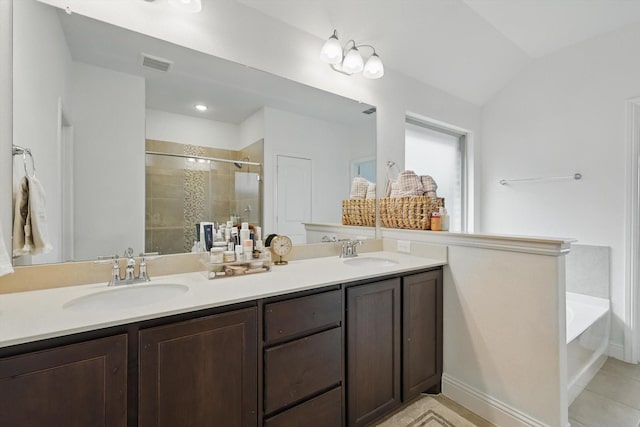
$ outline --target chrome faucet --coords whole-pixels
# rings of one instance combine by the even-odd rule
[[[141,260],[139,264],[139,271],[138,276],[135,276],[136,260],[133,255],[133,248],[127,248],[124,253],[124,257],[127,259],[124,280],[120,274],[120,267],[118,255],[108,257],[100,256],[96,262],[99,263],[109,262],[113,261],[111,272],[111,279],[108,284],[108,286],[116,286],[125,284],[129,284],[149,282],[150,278],[147,271],[147,260],[159,255],[157,252],[151,253],[140,253]]]
[[[349,258],[358,256],[356,247],[365,243],[361,240],[351,240],[349,239],[341,241],[341,247],[340,258]]]

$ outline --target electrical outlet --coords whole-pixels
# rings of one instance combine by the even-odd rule
[[[410,253],[411,251],[411,242],[406,240],[398,240],[397,243],[397,251],[400,252]]]

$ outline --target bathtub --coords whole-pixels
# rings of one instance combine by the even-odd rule
[[[568,395],[569,405],[580,394],[605,362],[607,357],[606,352],[609,340],[610,317],[609,310],[610,304],[608,299],[567,292],[566,297],[566,316]]]

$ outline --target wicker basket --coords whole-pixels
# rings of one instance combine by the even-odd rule
[[[416,197],[392,198],[384,198],[380,199],[380,216],[383,227],[407,229],[426,230],[430,230],[430,224],[431,214],[438,211],[438,207],[444,207],[444,198],[432,198],[424,196],[414,196]]]
[[[367,226],[374,227],[376,223],[375,220],[375,213],[376,199],[349,199],[342,201],[342,224],[344,225]]]

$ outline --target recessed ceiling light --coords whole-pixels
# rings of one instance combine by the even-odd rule
[[[203,112],[207,110],[209,108],[206,105],[202,104],[198,104],[194,107],[199,111]]]

